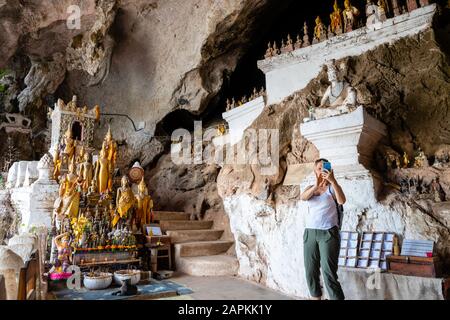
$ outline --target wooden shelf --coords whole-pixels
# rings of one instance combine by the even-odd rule
[[[106,261],[93,262],[80,264],[77,266],[82,267],[87,267],[104,265],[119,264],[126,264],[139,263],[140,261],[140,259],[132,259],[128,260]]]

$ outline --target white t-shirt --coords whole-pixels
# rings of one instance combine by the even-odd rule
[[[306,215],[305,227],[310,229],[314,229],[327,230],[334,227],[338,225],[338,215],[335,201],[331,192],[334,194],[334,190],[333,190],[330,185],[324,193],[318,196],[314,196],[310,198],[307,202],[308,207],[308,211]]]

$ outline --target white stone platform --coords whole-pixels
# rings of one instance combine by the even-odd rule
[[[359,55],[373,49],[382,44],[389,44],[406,37],[415,35],[431,27],[433,17],[436,11],[436,5],[433,4],[390,19],[369,28],[365,27],[331,38],[326,41],[304,48],[263,60],[258,61],[258,67],[265,73],[266,77],[267,105],[281,102],[285,98],[297,91],[303,89],[313,79],[318,75],[326,61]]]
[[[265,102],[263,97],[259,97],[231,110],[222,114],[224,120],[226,120],[229,126],[229,133],[225,136],[224,136],[226,140],[223,139],[215,141],[216,145],[222,145],[226,143],[233,145],[237,143],[242,139],[244,132],[256,119],[263,111],[265,106]]]

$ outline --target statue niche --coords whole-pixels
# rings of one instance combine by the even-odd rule
[[[339,72],[335,65],[335,61],[333,60],[327,62],[328,79],[331,83],[326,90],[321,100],[319,107],[314,110],[315,119],[319,119],[351,112],[355,110],[357,106],[356,91],[347,81],[340,79]]]

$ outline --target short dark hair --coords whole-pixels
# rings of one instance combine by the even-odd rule
[[[315,160],[314,165],[316,165],[320,162],[330,162],[328,160],[324,158],[320,158],[320,159]]]

